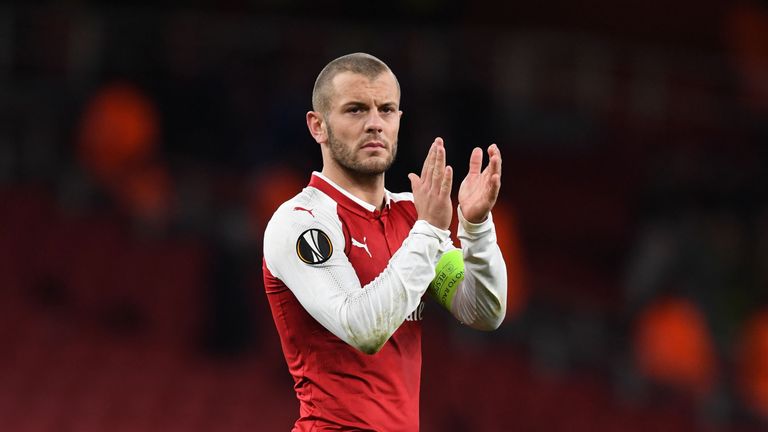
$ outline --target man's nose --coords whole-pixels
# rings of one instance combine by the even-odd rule
[[[383,127],[384,123],[382,118],[378,110],[371,110],[367,118],[366,125],[366,132],[371,133],[380,133],[383,131]]]

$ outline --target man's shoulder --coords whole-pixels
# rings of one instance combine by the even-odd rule
[[[336,213],[336,202],[321,191],[311,186],[307,186],[299,193],[279,206],[272,216],[268,224],[268,228],[275,225],[294,226],[307,224],[311,225],[315,222],[326,221],[330,218],[333,219]]]
[[[338,218],[334,218],[335,203],[319,190],[307,186],[299,193],[279,206],[267,224],[263,236],[263,248],[264,264],[274,277],[281,279],[285,276],[284,272],[297,270],[293,266],[299,260],[310,265],[322,264],[329,259],[334,248],[343,243],[342,231]]]

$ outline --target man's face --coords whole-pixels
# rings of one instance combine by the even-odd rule
[[[345,72],[336,76],[333,81],[334,88],[331,98],[331,104],[326,120],[328,150],[332,160],[342,168],[357,174],[377,175],[386,171],[394,160],[397,150],[397,139],[401,114],[399,110],[399,91],[394,77],[388,71],[371,80],[362,75]]]

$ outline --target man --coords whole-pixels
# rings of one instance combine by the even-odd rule
[[[384,174],[395,159],[400,118],[400,90],[396,77],[384,63],[369,54],[355,53],[331,61],[319,74],[312,95],[313,110],[305,115],[309,131],[322,150],[323,172],[313,174],[307,187],[277,210],[265,230],[263,271],[265,288],[301,409],[293,430],[418,431],[420,382],[422,297],[435,276],[435,268],[443,253],[453,248],[450,240],[452,168],[447,166],[443,139],[435,138],[419,175],[409,174],[413,193],[391,193],[384,188]],[[506,301],[506,268],[496,241],[491,212],[500,188],[501,156],[495,144],[488,148],[489,165],[482,171],[483,150],[473,149],[469,171],[459,190],[459,237],[461,241],[466,273],[454,296],[449,311],[462,323],[481,330],[497,329],[504,317]]]

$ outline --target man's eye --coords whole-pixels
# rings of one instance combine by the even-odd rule
[[[347,110],[348,113],[356,114],[361,112],[362,111],[360,107],[349,107]]]

